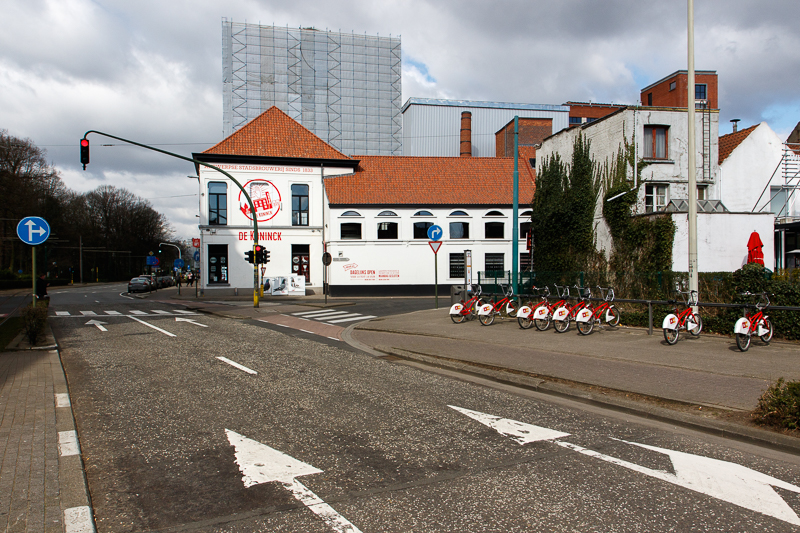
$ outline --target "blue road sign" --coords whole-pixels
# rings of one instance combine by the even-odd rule
[[[147,260],[146,264],[149,266],[155,266],[159,265],[160,262],[157,256],[147,256],[146,260]]]
[[[177,259],[175,260],[174,261],[174,267],[177,269],[179,269],[183,267],[184,265],[184,261],[181,259]]]
[[[200,259],[200,253],[199,251],[195,251],[193,256],[195,261],[199,261]]]
[[[432,241],[440,241],[443,234],[443,231],[441,227],[437,225],[433,225],[428,228],[427,233],[428,238]]]
[[[43,218],[32,216],[22,218],[17,227],[17,233],[20,239],[27,244],[32,245],[36,245],[41,244],[49,238],[50,232],[50,228],[47,222]]]

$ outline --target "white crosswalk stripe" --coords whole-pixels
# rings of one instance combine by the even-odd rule
[[[307,311],[292,313],[292,316],[303,319],[312,320],[334,324],[376,318],[372,315],[365,315],[348,311],[330,309],[324,310]]]
[[[117,311],[110,311],[108,310],[104,312],[108,315],[115,316],[120,316],[123,314]]]
[[[197,312],[182,310],[167,311],[165,310],[154,310],[150,311],[134,310],[123,312],[112,310],[95,311],[86,310],[78,312],[81,314],[72,315],[69,311],[55,311],[55,317],[84,317],[105,316],[109,317],[118,316],[122,317],[134,315],[137,316],[175,316],[198,315]]]

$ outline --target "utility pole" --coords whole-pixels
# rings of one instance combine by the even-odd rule
[[[688,0],[688,26],[687,30],[688,38],[688,93],[687,104],[688,126],[688,241],[689,248],[688,253],[689,290],[698,291],[699,282],[698,275],[697,221],[696,158],[695,119],[695,77],[694,54],[694,19],[693,0]]]

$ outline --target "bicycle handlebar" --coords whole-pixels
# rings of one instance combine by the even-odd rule
[[[759,301],[755,305],[757,309],[764,309],[770,305],[770,301],[767,292],[755,293],[751,293],[748,291],[739,294],[746,297],[751,296],[759,296]]]

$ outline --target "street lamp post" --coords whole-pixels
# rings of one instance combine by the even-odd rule
[[[179,259],[183,260],[182,259],[182,256],[180,247],[176,245],[169,243],[165,243],[161,242],[163,243],[159,243],[159,246],[165,246],[163,245],[174,247],[178,250]],[[178,284],[178,290],[179,296],[181,293],[181,287],[179,282]],[[180,272],[179,275],[180,277]]]
[[[687,46],[688,50],[688,93],[687,104],[688,126],[688,233],[688,249],[689,291],[698,291],[699,280],[698,275],[697,221],[696,159],[695,120],[695,78],[694,55],[694,19],[693,0],[687,0],[688,40]]]

